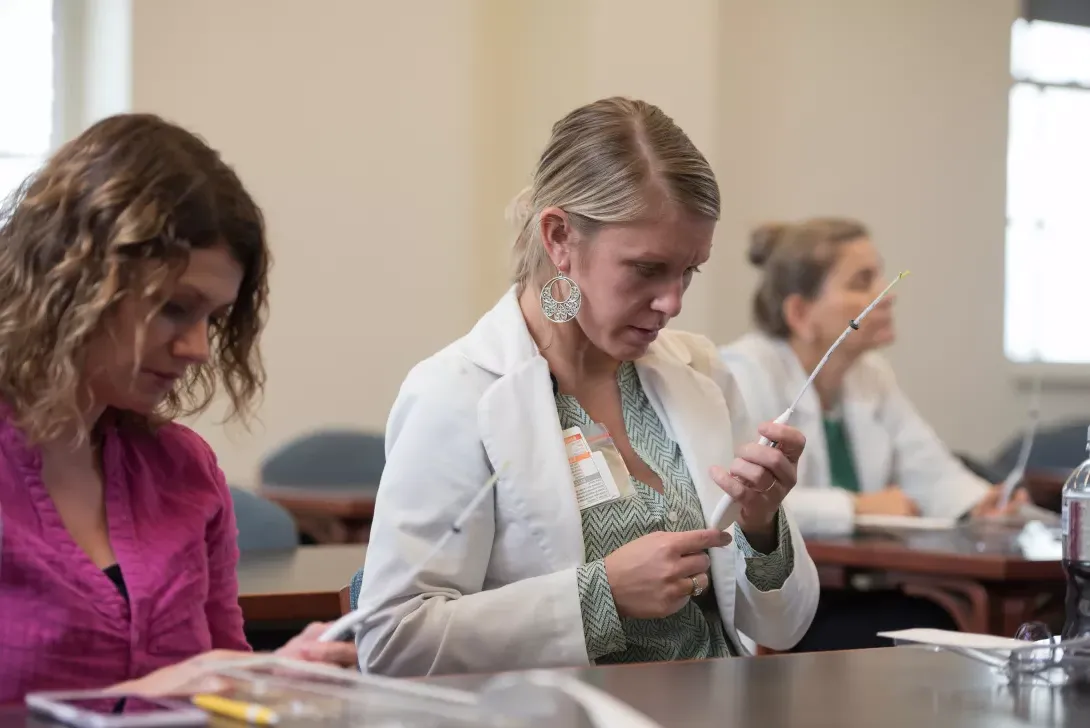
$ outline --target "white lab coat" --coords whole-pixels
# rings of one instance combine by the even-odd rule
[[[923,516],[959,517],[984,497],[990,485],[967,469],[947,449],[897,386],[892,370],[881,356],[873,352],[863,355],[847,372],[843,385],[841,407],[861,492],[875,492],[895,483],[917,503]],[[832,485],[821,403],[812,387],[800,402],[790,423],[804,433],[808,443],[799,464],[798,483],[785,501],[805,535],[833,535],[851,532],[854,524],[854,507],[850,493]],[[752,333],[719,350],[723,361],[738,383],[751,416],[759,421],[773,420],[789,407],[808,376],[788,343],[761,333]]]
[[[376,603],[375,611],[358,632],[359,661],[364,672],[404,676],[588,665],[576,576],[577,567],[585,562],[582,528],[548,367],[530,336],[513,289],[461,339],[416,366],[406,378],[390,414],[386,436],[387,460],[380,484],[361,590],[361,602]],[[714,346],[702,337],[666,330],[635,365],[646,394],[688,463],[707,520],[722,494],[707,472],[713,464],[730,465],[735,439],[755,440],[732,379],[720,364]],[[735,545],[711,550],[711,573],[720,614],[729,636],[738,644],[740,631],[760,644],[781,650],[792,646],[806,633],[815,611],[820,590],[815,567],[793,523],[794,570],[781,589],[760,593],[745,577],[745,563]],[[503,466],[492,497],[484,500],[442,557],[422,571],[410,588],[392,594],[495,470]]]

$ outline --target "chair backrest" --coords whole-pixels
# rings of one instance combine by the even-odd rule
[[[295,521],[286,509],[247,490],[232,486],[230,487],[238,529],[238,544],[240,551],[281,550],[294,549],[298,544],[298,535]]]
[[[1040,426],[1035,438],[1027,466],[1027,470],[1072,470],[1087,458],[1087,428],[1090,423],[1082,420]],[[1022,442],[1023,434],[1019,433],[1000,448],[993,460],[993,468],[1005,477],[1016,465]]]
[[[275,486],[311,486],[322,487],[369,486],[377,487],[385,464],[384,439],[379,435],[348,430],[327,430],[317,432],[294,440],[276,450],[263,461],[260,474],[262,485]]]

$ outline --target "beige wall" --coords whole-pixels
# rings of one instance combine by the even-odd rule
[[[660,104],[685,127],[717,167],[726,206],[712,265],[691,290],[681,324],[724,342],[746,330],[753,273],[743,265],[743,232],[756,221],[821,213],[855,214],[872,225],[891,268],[913,268],[900,299],[900,343],[891,351],[904,387],[951,445],[983,453],[1017,425],[1022,405],[1002,356],[1002,266],[1008,37],[1018,0],[849,0],[801,1],[666,0],[191,0],[132,3],[133,107],[162,113],[201,132],[234,163],[268,213],[276,260],[272,319],[265,342],[270,382],[260,422],[251,433],[220,427],[213,416],[198,422],[234,482],[249,482],[262,452],[302,431],[332,423],[379,429],[408,366],[464,332],[506,285],[508,232],[501,217],[506,202],[523,185],[553,121],[579,103],[610,94],[638,95]],[[1090,403],[1083,394],[1054,398],[1076,412]]]
[[[920,410],[952,446],[983,454],[1020,425],[1021,409],[1002,351],[1004,210],[1009,34],[1018,4],[1015,0],[943,0],[899,1],[838,0],[821,3],[754,3],[745,22],[727,25],[725,66],[737,69],[723,108],[733,157],[722,161],[721,169],[734,193],[731,217],[724,226],[732,241],[742,241],[745,229],[762,219],[827,214],[858,216],[870,226],[891,270],[912,269],[913,275],[900,286],[898,310],[899,341],[890,354],[901,383]],[[725,277],[722,315],[715,318],[712,331],[720,338],[732,337],[744,326],[755,272],[743,267]],[[726,257],[740,267],[742,254],[735,245]]]
[[[383,3],[232,0],[135,3],[133,23],[133,101],[135,109],[156,111],[200,131],[234,163],[267,213],[275,259],[271,318],[264,344],[270,381],[260,419],[251,432],[217,426],[217,418],[207,417],[197,427],[216,448],[229,479],[242,484],[251,478],[262,452],[294,435],[318,426],[347,424],[379,429],[406,369],[472,323],[478,310],[472,293],[478,276],[471,221],[475,190],[470,184],[474,89],[469,71],[476,31],[466,3],[411,0]]]

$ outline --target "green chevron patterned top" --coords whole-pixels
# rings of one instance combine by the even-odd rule
[[[603,558],[618,548],[648,533],[664,530],[681,532],[706,527],[696,489],[678,445],[667,436],[666,431],[644,392],[634,365],[627,361],[618,371],[623,417],[628,438],[637,455],[661,478],[665,492],[661,493],[631,477],[637,495],[587,508],[581,512],[586,563],[578,569],[578,585],[588,657],[600,664],[691,659],[727,656],[738,652],[726,637],[711,588],[701,598],[689,600],[680,611],[664,619],[637,619],[619,617],[608,585]],[[737,528],[735,533],[737,546],[746,559],[746,577],[762,592],[782,587],[793,567],[793,548],[782,508],[777,517],[778,547],[771,555],[756,552]],[[561,427],[586,426],[591,419],[573,396],[557,393],[556,401]]]

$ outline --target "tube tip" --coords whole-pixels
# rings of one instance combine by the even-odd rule
[[[905,270],[901,272],[900,272],[898,276],[898,280],[899,280],[908,276],[912,272],[909,270]]]

